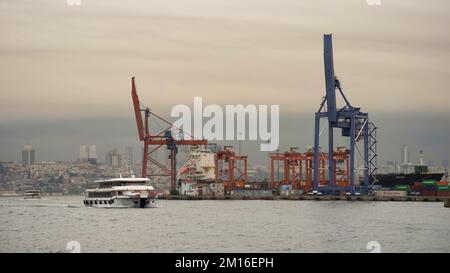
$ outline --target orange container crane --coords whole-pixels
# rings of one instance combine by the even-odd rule
[[[269,188],[272,189],[276,189],[280,188],[281,185],[285,185],[289,182],[287,182],[286,169],[286,158],[284,154],[280,153],[274,153],[270,155],[270,181]],[[280,179],[280,165],[279,167],[280,161],[283,165],[283,175]],[[277,176],[275,179],[275,161],[277,164]]]
[[[306,191],[308,191],[312,184],[312,162],[311,164],[312,157],[307,155],[306,153],[303,154],[296,151],[298,148],[293,146],[290,150],[281,154],[279,153],[271,155],[270,178],[271,178],[270,189],[279,189],[281,185],[291,185],[293,190],[299,189],[303,189]],[[282,162],[283,166],[282,179],[279,178],[275,179],[275,172],[274,163]]]
[[[313,149],[305,152],[306,153],[300,153],[296,151],[298,147],[292,147],[289,151],[282,153],[275,153],[270,155],[270,189],[278,189],[283,185],[291,185],[293,190],[302,189],[306,192],[313,188],[314,153]],[[350,167],[349,160],[350,151],[344,147],[338,147],[336,151],[333,152],[333,157],[334,171],[333,175],[334,179],[333,185],[337,187],[347,187],[350,185],[349,180]],[[327,173],[328,167],[326,164],[328,161],[328,154],[319,151],[318,156],[318,181],[320,186],[325,186],[329,185],[329,181],[327,179]],[[283,164],[282,169],[282,176],[275,178],[275,163],[281,163]]]
[[[176,128],[181,131],[183,131],[176,127],[170,122],[154,113],[147,107],[142,108],[137,94],[135,82],[135,77],[132,77],[132,90],[131,92],[139,138],[140,141],[144,142],[144,148],[142,164],[142,170],[141,177],[154,176],[170,176],[170,188],[171,192],[177,189],[176,176],[176,153],[177,155],[179,145],[205,145],[208,143],[206,139],[198,140],[187,140],[183,139],[177,140],[172,137],[172,129]],[[166,167],[163,163],[159,162],[151,157],[151,154],[155,152],[165,145],[170,152],[170,169]],[[153,117],[161,121],[167,125],[167,128],[155,134],[150,133],[150,117]],[[159,171],[148,174],[148,167],[149,163],[153,164]],[[144,113],[145,121],[142,117],[142,111]]]
[[[285,174],[287,181],[287,183],[291,185],[293,190],[299,189],[303,189],[308,190],[310,185],[304,179],[304,172],[307,171],[307,160],[306,156],[300,153],[296,152],[297,147],[292,147],[289,151],[285,153],[286,160],[285,169]]]
[[[326,179],[326,161],[328,160],[328,156],[326,153],[322,152],[319,149],[318,156],[318,184],[322,186],[323,185],[327,185],[328,181]],[[309,150],[304,154],[307,158],[307,162],[308,178],[312,180],[313,183],[314,179],[314,152],[313,150]]]
[[[233,146],[224,146],[224,150],[218,151],[215,155],[215,179],[216,183],[224,182],[224,188],[226,191],[230,191],[235,188],[243,188],[247,182],[248,177],[247,172],[247,155],[236,155],[235,152],[230,149]],[[243,162],[243,169],[239,167],[239,162]],[[218,163],[222,162],[222,164]]]
[[[334,158],[333,159],[334,167],[333,165],[334,171],[334,178],[335,184],[333,184],[337,187],[349,187],[350,185],[349,181],[350,165],[349,159],[350,151],[344,147],[339,147],[336,149],[338,150],[333,153]]]

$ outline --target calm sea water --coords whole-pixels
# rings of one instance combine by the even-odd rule
[[[10,197],[0,198],[0,252],[67,252],[66,247],[69,241],[78,241],[82,252],[370,252],[366,249],[368,241],[378,241],[382,252],[450,252],[450,208],[444,208],[442,203],[384,202],[304,201],[159,201],[159,208],[149,209],[116,209],[84,208],[82,196],[63,196],[61,197],[47,197],[41,200],[26,200]]]

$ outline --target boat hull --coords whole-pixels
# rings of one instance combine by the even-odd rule
[[[115,197],[111,198],[107,198],[89,199],[90,198],[83,200],[86,207],[110,208],[156,208],[156,203],[154,198],[146,197],[139,198],[123,197],[121,198]]]
[[[375,175],[375,185],[381,185],[382,187],[391,188],[397,185],[412,185],[416,182],[421,182],[424,180],[431,180],[440,181],[443,177],[445,173],[436,173],[416,174],[413,173],[409,174],[379,174]]]

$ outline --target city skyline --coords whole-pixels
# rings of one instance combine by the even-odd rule
[[[123,165],[122,162],[127,166],[135,166],[135,164],[141,164],[141,157],[135,158],[134,153],[134,147],[130,146],[125,146],[121,148],[116,147],[110,150],[108,150],[103,154],[98,155],[95,151],[96,151],[97,144],[85,145],[79,145],[79,156],[73,159],[63,160],[59,160],[49,159],[41,160],[35,157],[36,149],[30,144],[26,144],[21,151],[21,160],[0,160],[0,162],[22,162],[23,165],[31,165],[24,163],[24,152],[28,151],[32,151],[33,155],[32,163],[38,164],[44,162],[61,162],[65,163],[81,161],[82,162],[89,162],[93,164],[97,164],[118,165]],[[444,168],[449,168],[449,160],[445,159],[441,161],[436,161],[431,158],[427,158],[421,163],[421,156],[424,156],[423,150],[419,149],[420,150],[413,149],[413,153],[410,152],[408,145],[402,144],[399,148],[399,153],[398,157],[378,165],[379,169],[382,170],[382,168],[391,170],[392,166],[395,166],[393,171],[401,171],[401,165],[410,164],[411,166],[423,164],[435,167]],[[85,158],[81,156],[83,147],[87,151],[91,151],[90,149],[94,149],[95,157],[90,157],[88,152],[86,154]],[[163,151],[152,156],[157,160],[161,153],[164,155],[168,156],[167,151]],[[250,163],[250,166],[265,166],[267,163],[265,164],[258,163]],[[119,157],[114,159],[116,163],[112,164],[111,156],[115,156],[116,155]],[[105,158],[105,160],[98,160],[98,158]],[[91,160],[89,159],[95,159],[95,162]],[[168,165],[168,161],[164,163]],[[143,149],[141,146],[139,149]]]
[[[0,160],[20,160],[17,150],[30,141],[43,152],[38,155],[44,160],[73,160],[73,148],[83,143],[97,143],[101,155],[114,147],[131,146],[138,152],[139,146],[130,95],[130,80],[133,75],[139,79],[137,87],[143,103],[162,116],[169,118],[171,108],[178,104],[190,104],[194,96],[202,96],[206,104],[280,104],[280,150],[288,150],[292,145],[304,149],[312,145],[314,117],[325,91],[323,71],[322,33],[335,33],[335,69],[346,93],[354,104],[362,107],[379,128],[379,163],[398,159],[398,146],[408,144],[412,152],[424,150],[425,156],[436,162],[447,161],[450,154],[450,110],[447,106],[450,97],[446,80],[450,75],[444,60],[449,57],[450,38],[441,32],[441,26],[450,20],[446,12],[450,5],[448,1],[438,0],[432,5],[418,0],[384,3],[379,7],[370,6],[364,1],[347,1],[315,3],[288,1],[281,5],[277,1],[269,0],[263,5],[251,0],[245,2],[230,0],[226,4],[216,1],[194,0],[188,5],[178,0],[170,4],[163,1],[141,2],[120,2],[111,6],[107,0],[90,1],[74,7],[46,0],[37,5],[26,2],[2,2],[0,12],[3,20],[0,45],[2,90],[0,94]],[[253,164],[264,164],[266,156],[258,151],[254,142],[245,142],[244,150]],[[341,19],[347,10],[359,15],[350,21]],[[28,11],[28,16],[15,16]]]

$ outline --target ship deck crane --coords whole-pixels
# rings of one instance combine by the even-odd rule
[[[141,177],[154,176],[170,176],[170,190],[172,192],[178,188],[176,174],[177,173],[176,166],[177,162],[176,157],[179,145],[205,145],[208,143],[206,139],[198,140],[193,139],[191,140],[184,139],[176,140],[172,134],[172,129],[176,127],[170,122],[154,113],[147,107],[142,107],[138,97],[135,82],[135,77],[132,77],[132,90],[131,92],[135,115],[139,139],[144,143],[144,147]],[[170,152],[170,169],[166,167],[163,163],[159,162],[151,157],[151,154],[155,152],[165,145]],[[150,132],[150,117],[153,117],[161,121],[168,126],[165,129],[155,134]],[[148,166],[150,162],[161,172],[157,173],[148,174]],[[142,111],[144,114],[145,119],[142,118]],[[182,131],[181,129],[177,128],[178,130]]]
[[[355,193],[355,151],[358,151],[364,162],[363,178],[361,192],[368,189],[370,177],[376,170],[376,128],[374,124],[370,122],[368,113],[362,112],[359,107],[352,106],[342,90],[341,84],[334,72],[332,34],[324,34],[324,60],[326,91],[326,95],[323,100],[318,111],[315,114],[314,156],[314,173],[313,186],[315,191],[319,191],[319,167],[320,127],[320,118],[328,118],[328,186],[323,188],[322,190],[335,192],[337,190]],[[336,184],[335,169],[335,165],[333,161],[334,137],[333,128],[339,128],[343,137],[349,137],[349,169],[348,186],[342,187]],[[338,90],[345,103],[344,107],[337,109],[336,98],[336,89]],[[362,139],[363,141],[363,152],[360,151],[356,143]]]

